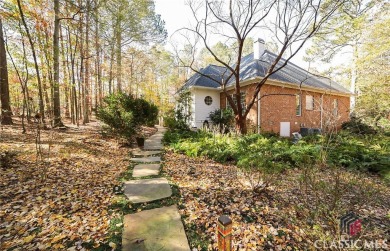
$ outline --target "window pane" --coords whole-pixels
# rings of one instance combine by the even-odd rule
[[[302,95],[298,94],[296,96],[296,114],[297,116],[301,116],[301,96]]]
[[[246,94],[245,92],[241,92],[240,95],[241,103],[240,101],[243,110],[245,113],[246,109]],[[231,96],[235,105],[237,105],[237,100],[235,95],[233,94],[231,94]],[[228,108],[232,108],[231,107],[226,97],[226,105],[227,103],[226,107]]]
[[[241,95],[240,99],[241,97],[241,105],[244,112],[246,111],[246,94],[245,92],[241,92],[240,95]]]
[[[338,115],[338,100],[336,99],[334,99],[333,106],[333,115],[336,116]]]
[[[310,95],[306,95],[306,110],[314,110],[314,97]]]

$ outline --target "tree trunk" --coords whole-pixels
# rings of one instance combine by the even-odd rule
[[[10,104],[9,88],[8,75],[7,62],[6,58],[5,41],[3,35],[3,34],[2,20],[0,16],[0,83],[1,105],[1,115],[2,117],[1,124],[6,125],[14,124],[13,123],[12,118],[12,114]]]
[[[98,5],[99,7],[99,1],[95,0],[95,39],[96,59],[96,68],[95,73],[96,77],[95,86],[95,108],[97,112],[97,107],[100,105],[102,96],[102,88],[101,69],[101,63],[100,65],[101,59],[99,35],[99,31],[100,27],[99,22],[99,10]]]
[[[85,71],[84,73],[84,57],[85,57],[84,53],[85,53],[84,49],[83,28],[83,18],[84,20],[83,14],[81,17],[80,15],[79,26],[79,32],[80,41],[79,46],[80,60],[77,64],[77,71],[75,72],[79,72],[78,81],[78,95],[76,107],[77,107],[77,114],[75,115],[78,115],[77,120],[77,126],[79,126],[79,121],[83,116],[82,109],[83,97],[84,93],[83,88]]]
[[[26,75],[23,82],[24,87],[23,90],[25,91],[26,95],[26,101],[27,115],[27,119],[28,123],[31,123],[31,105],[29,92],[28,85],[29,73],[29,69],[27,59],[25,44],[23,37],[22,39],[23,57],[23,61],[26,73]],[[20,21],[19,24],[19,28],[21,29],[20,25]]]
[[[84,63],[83,56],[81,56],[80,61],[78,64],[79,72],[80,72],[79,76],[78,87],[78,96],[77,103],[78,111],[77,109],[78,115],[77,126],[79,126],[79,119],[81,119],[83,118],[83,114],[82,110],[83,106],[83,102],[82,101],[84,100],[82,94],[83,96],[84,90],[83,91],[84,72]],[[83,46],[83,43],[81,40],[81,50]],[[80,54],[83,55],[83,53]]]
[[[46,112],[50,115],[52,112],[52,108],[51,103],[52,103],[49,97],[47,89],[48,89],[47,84],[46,86],[47,81],[47,78],[45,74],[43,74],[43,79],[42,84],[43,90],[43,94],[47,109],[46,108]],[[41,65],[41,69],[43,69],[43,62]],[[48,76],[52,74],[48,73]],[[49,79],[49,83],[51,82]],[[49,89],[52,90],[52,88]]]
[[[60,95],[59,80],[59,34],[60,30],[59,7],[59,0],[54,0],[54,10],[55,16],[54,23],[53,46],[53,76],[54,80],[53,85],[53,109],[54,121],[53,126],[55,127],[59,127],[63,126],[61,119]]]
[[[43,72],[42,77],[42,82],[44,98],[47,107],[46,112],[50,117],[52,116],[53,100],[53,76],[52,72],[53,68],[52,68],[50,59],[51,55],[49,53],[48,47],[50,42],[49,39],[49,32],[47,28],[46,27],[44,31],[45,33],[45,40],[44,42],[41,36],[41,33],[37,32],[38,43],[39,49],[41,53],[39,54],[40,56],[41,72]],[[48,90],[47,84],[47,80],[48,80],[50,88],[50,94],[51,96],[50,99],[48,93],[47,88]],[[46,74],[45,76],[45,73],[44,69],[46,69]],[[46,64],[46,68],[45,67],[45,62]]]
[[[34,61],[35,68],[37,76],[38,86],[39,100],[39,104],[40,118],[41,118],[44,125],[45,126],[44,106],[43,99],[42,86],[39,69],[35,50],[33,41],[32,40],[23,12],[21,5],[20,0],[17,0],[19,12],[22,20],[23,25],[25,28],[26,32],[31,48]]]
[[[70,93],[69,89],[70,83],[69,64],[68,57],[67,58],[68,52],[65,48],[64,38],[63,34],[63,30],[61,26],[60,27],[60,32],[61,50],[62,66],[63,70],[64,82],[65,104],[65,118],[70,118],[70,109],[69,105]]]
[[[23,58],[23,63],[25,63],[26,69],[26,76],[24,80],[22,76],[16,65],[10,52],[9,49],[8,45],[5,40],[4,40],[7,52],[14,68],[17,74],[21,86],[23,98],[22,111],[22,134],[26,133],[25,123],[25,119],[26,109],[27,111],[27,117],[28,115],[28,106],[29,102],[28,97],[28,91],[27,84],[29,71],[28,73],[28,67],[26,63],[26,58],[24,41],[22,37]],[[1,31],[1,19],[0,21],[0,33]],[[0,42],[3,41],[0,38]],[[29,117],[28,120],[29,122]]]
[[[247,133],[247,128],[246,119],[245,117],[236,115],[235,118],[236,130],[242,134],[243,134],[243,135]]]
[[[118,9],[118,13],[116,27],[116,32],[115,36],[116,40],[116,45],[117,73],[117,91],[120,92],[122,91],[122,59],[121,48],[122,38],[121,19],[121,7],[119,4]]]
[[[79,120],[78,115],[77,96],[76,87],[75,68],[75,60],[74,55],[71,54],[71,70],[72,80],[71,97],[72,95],[71,101],[72,107],[71,105],[72,115],[72,123],[75,124],[77,123],[75,122]],[[69,39],[70,37],[70,32],[69,34]]]
[[[357,75],[358,75],[357,70],[358,50],[358,41],[355,41],[353,44],[353,49],[352,47],[353,52],[352,67],[351,71],[351,75],[350,92],[354,93],[355,95],[356,91],[356,87]],[[353,112],[355,107],[356,99],[356,97],[355,96],[351,96],[350,99],[350,112]]]
[[[69,27],[68,27],[67,31],[68,35],[68,39],[69,45],[68,43],[69,52],[67,55],[69,54],[70,58],[70,70],[68,70],[70,74],[71,84],[71,101],[70,99],[71,105],[71,116],[72,124],[76,124],[76,121],[78,121],[78,113],[77,98],[76,85],[75,64],[75,55],[77,51],[78,41],[78,37],[76,34],[74,48],[72,45],[72,39]]]
[[[113,66],[114,62],[115,50],[114,42],[111,43],[113,43],[111,47],[110,63],[109,74],[109,87],[108,85],[109,91],[110,96],[113,92],[112,88],[113,76]]]
[[[90,23],[89,25],[90,17],[90,2],[91,1],[87,0],[86,5],[87,10],[86,15],[85,42],[86,40],[85,53],[85,75],[83,93],[83,124],[89,123],[89,115],[90,99],[89,95],[90,79],[90,66],[89,61],[90,63],[89,56],[89,31]]]

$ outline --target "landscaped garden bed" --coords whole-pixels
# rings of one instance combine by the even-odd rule
[[[388,138],[379,138],[371,139],[375,144],[367,146],[363,144],[364,138],[353,137],[349,134],[339,134],[341,138],[330,145],[325,157],[321,151],[323,145],[321,137],[306,139],[295,145],[286,140],[273,136],[250,135],[246,136],[230,136],[210,133],[176,132],[168,132],[165,138],[171,149],[165,156],[164,169],[180,189],[181,197],[179,205],[191,247],[201,250],[214,250],[217,246],[217,218],[222,215],[228,215],[233,221],[233,240],[234,250],[310,250],[319,245],[323,248],[339,241],[341,237],[339,228],[340,218],[348,212],[354,212],[362,221],[363,230],[356,238],[363,241],[376,242],[382,245],[390,238],[389,186],[384,179],[376,174],[377,170],[372,167],[383,167],[379,171],[383,174],[387,163],[376,165],[373,160],[385,159],[388,152]],[[335,161],[323,161],[320,156],[329,160],[340,158],[341,163],[337,166]],[[349,147],[355,147],[357,154],[347,154]],[[364,160],[371,163],[359,163],[360,154]],[[249,182],[251,178],[256,181],[260,183]]]

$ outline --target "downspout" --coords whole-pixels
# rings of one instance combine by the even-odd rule
[[[261,115],[260,111],[261,109],[260,104],[261,106],[260,95],[260,91],[259,91],[257,99],[258,100],[257,103],[258,101],[257,108],[257,132],[260,133],[261,119],[260,115]]]
[[[320,114],[320,120],[321,132],[323,128],[323,100],[324,94],[321,95],[321,99]]]

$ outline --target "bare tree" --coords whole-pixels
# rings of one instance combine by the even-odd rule
[[[0,83],[1,105],[1,114],[2,118],[1,123],[2,124],[8,125],[13,124],[12,118],[12,114],[10,106],[10,99],[9,90],[8,75],[7,62],[6,58],[5,41],[3,35],[3,30],[1,16],[0,19]]]
[[[193,57],[190,63],[183,65],[218,83],[221,88],[234,112],[236,127],[242,134],[247,132],[246,117],[254,104],[262,87],[271,76],[286,66],[291,59],[301,50],[305,43],[319,31],[322,25],[328,21],[344,3],[344,0],[327,1],[321,0],[270,0],[266,1],[248,0],[239,0],[219,1],[207,0],[203,1],[193,0],[188,1],[196,24],[192,27],[184,28],[178,31],[185,38],[187,43],[191,43],[193,50]],[[255,90],[244,108],[241,102],[241,87],[240,83],[243,46],[246,39],[252,34],[260,30],[271,33],[273,38],[278,42],[280,49],[266,71],[264,77],[256,79]],[[196,50],[200,45],[205,47],[218,63],[225,67],[225,72],[217,78],[212,76],[205,75],[194,66]],[[232,57],[224,61],[213,49],[210,42],[214,39],[223,37],[226,43],[235,43],[236,47]],[[234,87],[234,95],[228,95],[226,87],[232,83]]]
[[[4,40],[6,47],[7,52],[20,82],[23,96],[22,118],[22,134],[26,133],[25,122],[24,124],[25,116],[25,111],[27,111],[27,119],[29,123],[30,121],[29,101],[28,82],[29,74],[27,62],[26,57],[26,53],[24,39],[21,39],[23,51],[23,61],[25,68],[25,74],[21,73],[21,72],[16,65],[11,53],[10,52],[8,44],[6,40]],[[19,23],[19,29],[20,27],[20,21]],[[1,24],[1,19],[0,22]]]
[[[59,80],[59,74],[60,76],[59,67],[59,44],[60,38],[59,40],[60,30],[60,25],[59,10],[60,12],[59,4],[59,0],[54,0],[54,6],[55,18],[54,23],[53,46],[53,69],[54,67],[53,74],[54,79],[53,88],[53,105],[54,121],[53,126],[55,127],[59,127],[63,126],[61,119],[60,95]]]
[[[36,55],[35,47],[26,21],[25,18],[21,4],[21,0],[17,0],[18,7],[19,13],[29,41],[34,61],[34,64],[37,76],[38,85],[39,103],[39,110],[40,116],[37,116],[43,121],[44,127],[46,127],[44,117],[44,106],[43,99],[42,84],[40,76],[40,73],[38,65],[38,61]]]
[[[90,42],[89,36],[90,34],[90,17],[91,13],[90,12],[91,8],[90,3],[91,5],[90,0],[87,0],[86,3],[85,27],[85,44],[84,53],[85,67],[83,91],[83,124],[89,123],[90,122],[89,115],[89,108],[91,107],[90,100],[90,80],[91,82],[90,75]]]

